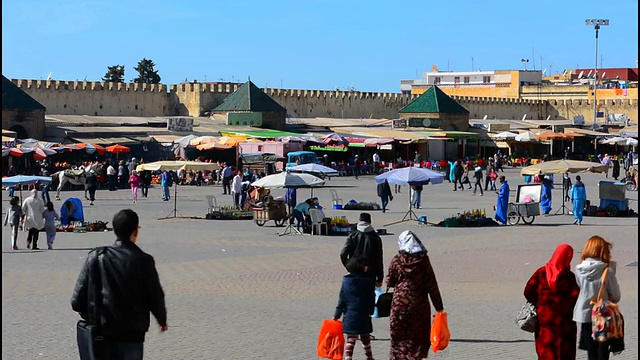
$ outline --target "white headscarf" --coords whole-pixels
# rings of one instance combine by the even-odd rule
[[[411,230],[406,230],[400,234],[398,241],[399,247],[399,251],[412,254],[415,253],[426,252],[426,249],[422,243],[418,238]]]

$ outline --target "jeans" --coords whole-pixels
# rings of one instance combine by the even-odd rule
[[[386,210],[386,208],[389,202],[389,197],[385,195],[381,196],[380,195],[381,200],[382,212],[385,212]]]
[[[8,197],[10,197],[10,198],[14,196],[15,188],[13,187],[9,187],[8,190]]]
[[[98,358],[102,360],[143,360],[143,343],[134,343],[116,342],[105,344],[104,356]]]
[[[491,182],[491,180],[489,176],[486,176],[485,179],[485,183],[484,190],[487,191]]]
[[[163,200],[169,200],[170,196],[169,191],[169,187],[167,186],[162,186],[163,192]]]
[[[490,189],[491,191],[495,191],[497,190],[496,186],[495,179],[490,181]]]
[[[413,190],[412,193],[412,203],[416,209],[421,207],[421,192],[423,191],[417,191]]]
[[[223,193],[224,195],[229,194],[231,194],[231,187],[232,177],[224,177],[222,181],[223,187]]]
[[[42,197],[42,199],[45,205],[49,202],[51,201],[50,198],[48,190],[43,190],[41,195]]]
[[[293,208],[292,214],[296,220],[297,221],[296,228],[298,230],[300,230],[300,226],[302,223],[304,229],[305,220],[304,215],[300,210],[294,209]]]

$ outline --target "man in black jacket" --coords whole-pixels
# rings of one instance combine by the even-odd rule
[[[341,261],[345,268],[349,259],[358,256],[364,257],[369,265],[366,273],[375,278],[376,283],[376,287],[381,287],[384,278],[383,255],[382,240],[375,230],[371,225],[371,215],[368,213],[361,213],[357,226],[356,231],[352,232],[347,238],[344,246],[340,254]]]
[[[389,183],[387,179],[385,179],[383,183],[377,184],[377,194],[381,199],[382,213],[386,212],[386,208],[390,200],[393,200],[393,196]]]
[[[77,281],[71,303],[73,310],[79,313],[84,320],[100,329],[104,342],[95,358],[102,359],[143,359],[143,343],[150,324],[149,312],[154,315],[162,332],[168,330],[164,293],[161,286],[153,257],[143,252],[136,244],[139,232],[139,217],[132,209],[124,209],[115,215],[112,222],[117,239],[114,245],[94,249],[89,254]]]

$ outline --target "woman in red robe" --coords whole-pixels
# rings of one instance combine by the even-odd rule
[[[545,265],[536,270],[527,283],[524,292],[525,299],[536,306],[538,321],[535,332],[535,345],[538,359],[545,360],[570,360],[576,358],[577,325],[573,320],[573,310],[579,294],[580,290],[570,264],[573,256],[573,248],[568,244],[559,244],[550,261]]]

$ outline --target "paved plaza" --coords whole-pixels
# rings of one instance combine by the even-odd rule
[[[158,220],[173,211],[173,201],[163,203],[158,185],[149,191],[150,197],[132,205],[130,190],[98,191],[95,207],[85,204],[85,219],[110,221],[115,212],[124,208],[133,208],[141,217],[140,247],[155,257],[167,301],[169,331],[160,335],[154,320],[145,345],[146,359],[317,359],[315,349],[320,323],[333,315],[344,270],[338,256],[345,238],[341,236],[277,236],[282,230],[269,222],[263,227],[256,226],[253,221],[227,221],[181,218]],[[374,228],[387,228],[389,235],[382,236],[386,265],[397,251],[397,236],[408,228],[421,238],[428,250],[439,284],[452,336],[448,349],[428,357],[435,359],[535,359],[533,335],[520,330],[513,320],[524,302],[523,291],[526,282],[534,271],[548,261],[558,243],[567,242],[575,248],[574,267],[585,242],[590,236],[598,233],[614,243],[613,256],[618,263],[617,274],[622,293],[621,308],[626,320],[625,352],[611,359],[636,359],[638,355],[638,218],[585,217],[583,226],[572,225],[571,215],[540,216],[530,225],[472,228],[444,228],[407,222],[384,227],[387,223],[401,219],[408,209],[407,186],[390,202],[390,212],[372,211]],[[58,233],[53,251],[11,250],[9,227],[4,227],[2,246],[2,359],[76,359],[75,326],[78,316],[70,307],[70,298],[79,271],[90,248],[114,242],[114,232],[86,233]],[[425,186],[418,215],[427,215],[429,222],[436,223],[463,210],[484,209],[493,217],[494,191],[472,197],[470,190],[452,192],[452,184],[446,183]],[[345,216],[354,223],[360,211],[331,211],[330,187],[345,201],[378,201],[373,175],[359,178],[331,178],[325,188],[313,190],[328,216]],[[216,195],[219,205],[231,205],[232,199],[218,186],[179,186],[177,208],[179,215],[204,217],[207,208],[206,195]],[[375,340],[372,344],[375,359],[388,359],[389,342],[388,319],[373,319]],[[583,174],[588,199],[598,204],[598,180],[609,180],[598,174]],[[523,182],[516,169],[507,169],[505,174],[510,182],[513,202],[517,185]],[[556,188],[553,192],[553,212],[561,206],[561,178],[556,175]],[[638,211],[637,192],[627,192],[633,210]],[[76,197],[84,199],[82,191],[64,191],[61,198]],[[26,233],[21,232],[19,248],[26,249]],[[2,199],[3,218],[9,203],[4,191]],[[357,344],[355,359],[364,359],[362,348]],[[299,202],[309,194],[309,190],[298,190]],[[40,248],[46,248],[46,241],[41,233]],[[578,359],[586,359],[585,351],[578,351]]]

